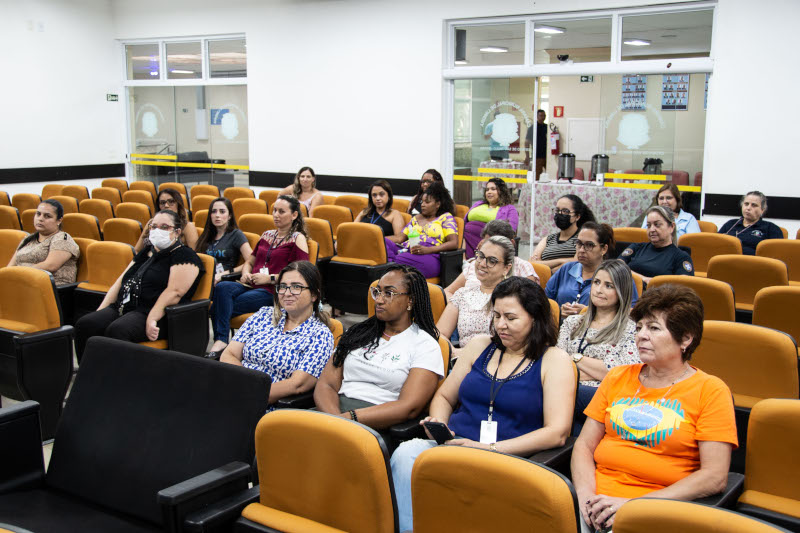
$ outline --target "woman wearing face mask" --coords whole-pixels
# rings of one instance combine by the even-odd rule
[[[579,229],[587,222],[595,222],[594,214],[583,202],[579,196],[569,194],[563,196],[557,201],[554,212],[554,222],[560,231],[549,235],[538,243],[531,257],[531,261],[540,263],[550,267],[553,273],[566,263],[574,259],[576,253],[575,242],[577,238]]]
[[[504,181],[499,178],[490,178],[487,183],[484,193],[484,199],[474,203],[466,215],[464,240],[465,246],[465,257],[469,259],[475,256],[476,247],[481,240],[481,233],[487,223],[493,220],[507,220],[515,233],[517,231],[518,223],[518,212],[514,206],[510,190]]]
[[[249,259],[243,266],[240,281],[222,281],[216,285],[211,310],[215,341],[206,357],[218,359],[228,343],[231,317],[246,313],[254,313],[264,306],[272,305],[274,301],[274,286],[279,272],[290,263],[295,261],[308,260],[308,247],[304,221],[299,201],[291,196],[283,195],[278,197],[273,206],[273,217],[276,229],[267,231],[261,237]]]
[[[664,184],[658,191],[654,200],[654,205],[659,205],[669,209],[674,213],[678,238],[687,233],[697,233],[702,232],[695,217],[682,209],[682,198],[678,186],[672,183]],[[642,224],[642,228],[647,229],[647,221],[646,217]]]
[[[194,251],[180,242],[181,220],[176,211],[162,210],[153,217],[150,228],[149,245],[136,255],[129,266],[110,288],[97,311],[84,316],[75,323],[75,337],[76,353],[80,361],[87,339],[93,336],[104,336],[132,342],[152,341],[167,338],[166,307],[189,301],[194,293],[204,270],[202,262]]]
[[[581,414],[588,405],[602,380],[611,368],[626,364],[636,364],[641,363],[635,343],[635,324],[629,316],[635,290],[630,269],[619,259],[605,260],[597,269],[591,283],[591,296],[586,314],[570,315],[561,325],[557,346],[570,354],[580,373],[576,412]],[[582,423],[576,420],[573,425],[573,435],[579,434]]]
[[[215,258],[216,269],[215,276],[215,283],[219,283],[223,275],[242,270],[243,265],[237,266],[241,257],[245,262],[249,260],[252,250],[247,238],[239,228],[233,215],[232,205],[229,199],[220,196],[210,204],[209,211],[204,230],[195,248],[197,252],[204,253]]]
[[[388,261],[413,266],[427,278],[438,276],[441,270],[438,253],[456,249],[458,238],[458,228],[452,213],[454,208],[452,198],[442,183],[434,183],[428,187],[423,195],[420,207],[422,213],[414,216],[399,235],[385,238]],[[414,232],[419,234],[419,243],[409,242],[409,236]]]
[[[488,335],[491,316],[491,310],[488,304],[492,293],[496,286],[510,275],[515,255],[513,244],[506,237],[494,236],[483,241],[479,249],[475,253],[475,272],[480,285],[467,288],[460,288],[449,301],[437,324],[437,330],[448,339],[457,327],[460,345],[465,346],[476,335]]]
[[[34,226],[36,231],[23,240],[7,266],[21,266],[38,268],[51,273],[57,286],[76,282],[77,266],[77,260],[80,254],[80,249],[70,235],[62,231],[60,227],[63,216],[63,207],[58,201],[50,199],[40,203],[34,216]]]
[[[742,253],[748,255],[754,255],[758,243],[766,239],[778,239],[783,238],[783,233],[777,225],[762,218],[767,209],[767,197],[759,191],[751,191],[741,198],[742,217],[738,219],[732,219],[726,222],[719,230],[720,234],[732,235],[740,239],[742,243]]]
[[[301,203],[305,205],[310,215],[313,208],[323,203],[323,195],[316,187],[316,175],[312,167],[304,166],[298,172],[295,177],[293,184],[281,190],[280,194],[294,197]]]
[[[441,175],[436,169],[428,169],[422,175],[419,187],[417,192],[411,201],[407,212],[412,215],[420,213],[420,208],[423,194],[431,184],[435,182],[444,183],[443,177]]]
[[[645,283],[649,282],[652,277],[659,275],[694,275],[693,264],[690,255],[676,246],[676,229],[673,210],[660,206],[655,206],[648,209],[646,217],[649,242],[645,243],[633,243],[620,254],[620,259],[626,262],[632,271],[641,275]]]
[[[577,254],[578,261],[567,263],[555,274],[549,279],[545,290],[548,297],[556,301],[561,307],[561,313],[562,317],[578,314],[585,307],[589,304],[591,291],[591,282],[597,269],[609,251],[614,248],[613,228],[607,224],[599,224],[590,221],[582,227],[576,240]],[[634,288],[633,303],[639,298]]]
[[[199,237],[197,229],[193,222],[188,221],[188,217],[181,193],[174,189],[167,188],[160,191],[157,196],[157,210],[170,210],[177,213],[181,221],[181,225],[183,229],[180,238],[182,243],[193,249],[196,247]],[[152,221],[152,218],[145,228],[134,248],[137,253],[141,251],[146,246]]]
[[[380,179],[372,183],[369,188],[368,197],[368,206],[356,216],[355,222],[362,222],[374,224],[380,227],[383,231],[385,237],[397,235],[402,232],[404,221],[403,217],[398,210],[392,209],[393,197],[391,186],[386,180]]]

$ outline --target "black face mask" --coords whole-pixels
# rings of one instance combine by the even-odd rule
[[[571,226],[572,224],[570,215],[560,214],[561,213],[554,215],[554,220],[555,224],[560,230],[564,230]]]

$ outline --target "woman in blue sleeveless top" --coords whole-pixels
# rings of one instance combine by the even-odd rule
[[[526,278],[512,277],[497,285],[491,296],[492,314],[491,336],[475,336],[463,350],[453,370],[436,393],[430,405],[430,416],[422,421],[445,423],[454,436],[447,444],[480,448],[526,457],[539,451],[563,445],[571,429],[576,383],[572,363],[567,353],[556,347],[556,326],[551,315],[549,301],[539,285]],[[400,522],[400,532],[413,529],[410,485],[413,463],[421,452],[437,445],[433,440],[414,439],[401,444],[392,456],[391,465]]]

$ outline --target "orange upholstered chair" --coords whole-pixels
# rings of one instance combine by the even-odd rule
[[[310,217],[305,219],[306,227],[310,238],[314,239],[319,244],[319,258],[328,258],[335,255],[335,251],[332,231],[330,222],[326,220]]]
[[[118,205],[115,210],[116,218],[127,218],[138,221],[143,228],[147,225],[153,215],[151,208],[147,205],[143,203],[133,202],[123,202]],[[127,194],[134,192],[142,192],[140,191],[129,191]]]
[[[128,183],[125,179],[113,178],[109,178],[107,179],[103,179],[101,183],[101,187],[107,187],[116,188],[121,194],[129,189]]]
[[[62,195],[66,196],[70,196],[76,199],[77,202],[90,198],[89,190],[86,186],[80,185],[65,185],[62,190]]]
[[[233,209],[233,214],[238,223],[239,219],[246,214],[268,214],[268,205],[266,201],[254,198],[238,198],[232,201]]]
[[[22,240],[27,237],[27,233],[21,230],[9,229],[0,229],[0,268],[5,267],[10,262]]]
[[[106,221],[102,226],[103,232],[103,237],[105,241],[120,242],[134,247],[141,235],[143,226],[139,221],[126,218],[114,218]]]
[[[108,220],[114,217],[114,210],[111,202],[101,199],[90,199],[81,201],[79,208],[80,212],[86,214],[91,215],[96,217],[101,227]]]
[[[798,310],[800,310],[800,287],[795,286],[787,287],[766,287],[758,291],[755,296],[753,312],[753,324],[770,328],[787,333],[793,337],[796,341],[800,339],[800,320],[798,320]]]
[[[755,295],[762,288],[772,286],[788,286],[788,271],[785,263],[776,259],[745,255],[719,255],[711,258],[709,264],[708,277],[729,283],[733,287],[735,294],[736,309],[743,311],[752,311]]]
[[[679,245],[690,247],[691,249],[692,262],[695,270],[695,276],[707,277],[708,265],[711,258],[718,255],[742,255],[741,241],[737,238],[733,236],[714,233],[701,232],[682,235],[679,239]]]
[[[187,195],[188,193],[186,188],[184,184],[177,182],[165,182],[160,184],[158,188],[159,193],[165,189],[172,189],[177,190],[180,194]]]
[[[354,221],[351,210],[347,207],[339,205],[319,205],[312,210],[311,216],[314,218],[318,218],[326,220],[330,222],[333,231],[334,239],[338,239],[338,229],[341,224]]]
[[[247,214],[242,216],[238,222],[239,228],[243,231],[253,233],[260,235],[266,231],[276,229],[272,215],[262,214]]]
[[[540,287],[544,288],[552,275],[552,272],[549,266],[535,262],[531,261],[531,263],[540,281]]]
[[[70,213],[64,215],[62,223],[62,230],[74,237],[98,240],[101,240],[101,227],[97,218],[93,215],[78,213]]]
[[[211,203],[219,196],[203,195],[197,195],[192,198],[192,210],[195,215],[202,210],[209,210]]]
[[[122,193],[118,189],[110,187],[100,187],[92,190],[92,199],[103,200],[109,201],[114,208],[117,205],[122,202]]]
[[[334,205],[344,206],[349,208],[353,216],[354,220],[361,211],[367,207],[368,203],[366,196],[352,195],[343,195],[336,197]]]
[[[790,285],[800,286],[800,241],[796,240],[778,239],[771,239],[762,241],[757,245],[756,252],[756,256],[773,258],[782,261],[787,265]]]
[[[220,193],[219,189],[216,185],[204,184],[199,184],[191,187],[189,195],[194,208],[194,197],[201,195],[206,195],[211,196],[215,198],[220,197]]]
[[[707,221],[698,220],[698,224],[702,232],[707,233],[717,233],[718,229],[717,225],[711,222]]]
[[[649,238],[647,234],[647,230],[642,228],[624,227],[613,228],[615,241],[634,243],[644,243],[649,242]]]
[[[647,288],[668,284],[673,284],[686,286],[694,290],[701,299],[704,307],[704,316],[705,320],[735,321],[735,306],[734,291],[730,284],[719,280],[692,276],[670,275],[663,275],[652,278]]]
[[[228,187],[223,191],[223,196],[227,198],[232,201],[238,198],[255,198],[255,194],[250,188],[244,187]]]
[[[276,200],[279,195],[280,190],[276,190],[265,190],[260,192],[258,198],[265,201],[270,207],[274,204]]]
[[[51,197],[61,195],[64,185],[60,184],[47,184],[43,186],[41,196],[43,200],[51,198]]]
[[[7,229],[22,230],[22,223],[19,211],[16,207],[0,205],[0,229]]]
[[[27,209],[21,213],[22,229],[29,233],[33,233],[36,231],[34,225],[34,218],[36,213],[36,209]]]
[[[56,195],[49,198],[52,200],[58,201],[62,206],[65,214],[70,213],[79,213],[79,206],[78,202],[75,198],[71,196]]]
[[[155,202],[156,194],[156,189],[154,183],[149,181],[135,181],[130,184],[130,190],[142,190],[146,191],[150,193],[153,200]],[[124,195],[124,190],[120,192]]]
[[[137,203],[142,204],[148,207],[152,217],[157,211],[153,197],[147,191],[131,190],[122,194],[123,203]],[[117,212],[119,209],[117,205]],[[118,214],[117,214],[117,216],[123,216]]]
[[[21,213],[29,209],[36,209],[41,202],[41,198],[39,195],[30,193],[18,193],[13,195],[12,200],[12,206],[16,208]]]

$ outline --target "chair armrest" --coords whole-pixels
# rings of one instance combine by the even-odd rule
[[[390,435],[397,443],[402,442],[416,438],[426,439],[427,437],[422,426],[420,424],[421,418],[415,418],[394,425],[389,428]]]
[[[297,409],[309,409],[315,407],[314,396],[314,391],[312,388],[311,390],[279,399],[274,405],[274,409],[284,409],[288,408]]]
[[[174,533],[181,531],[183,522],[186,516],[208,506],[213,503],[245,490],[250,482],[252,472],[250,466],[243,462],[235,461],[159,491],[157,495],[157,502],[161,508],[163,521],[167,531]]]
[[[198,356],[204,355],[208,345],[208,317],[210,300],[204,299],[170,306],[165,309],[167,320],[169,350],[171,350]]]
[[[226,274],[221,277],[221,281],[236,281],[240,279],[242,274],[240,270],[239,272],[234,272],[227,274]]]
[[[183,530],[192,533],[211,533],[231,531],[233,523],[240,517],[243,510],[247,505],[259,501],[260,493],[259,486],[255,486],[249,489],[239,492],[210,505],[205,508],[187,515],[183,523]]]
[[[3,459],[3,467],[0,471],[0,494],[15,491],[36,488],[42,484],[45,476],[41,434],[39,419],[39,404],[34,401],[25,401],[0,410],[0,455]]]
[[[728,472],[728,477],[725,489],[720,493],[706,497],[693,500],[692,502],[723,508],[733,509],[739,497],[743,491],[744,475],[736,472]]]
[[[532,455],[529,459],[533,461],[557,470],[561,466],[569,463],[576,438],[576,437],[569,436],[563,446],[541,451]]]
[[[447,287],[462,273],[464,249],[458,249],[439,253],[441,266],[440,280],[442,284],[442,287]]]

